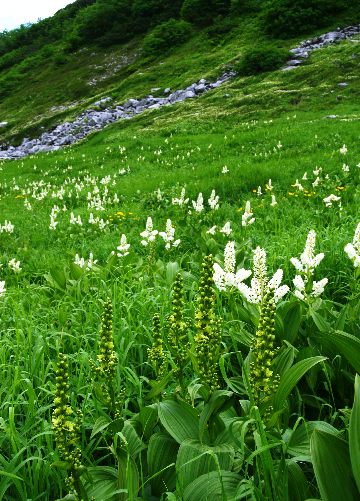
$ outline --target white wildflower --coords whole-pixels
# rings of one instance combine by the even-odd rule
[[[232,233],[231,224],[229,221],[225,223],[225,224],[219,231],[225,235],[228,236]]]
[[[222,169],[222,173],[225,174],[227,174],[229,171],[228,167],[225,165]]]
[[[192,204],[195,211],[199,213],[203,211],[204,209],[203,201],[203,197],[202,193],[199,193],[198,197],[196,201],[192,201]]]
[[[218,200],[219,202],[219,195],[218,197],[215,193],[215,190],[212,190],[210,197],[208,200],[208,203],[212,211],[213,210],[217,210],[219,207]]]
[[[345,246],[344,250],[348,257],[353,263],[354,267],[356,268],[360,267],[360,222],[359,222],[356,228],[352,243],[349,243]]]
[[[326,207],[332,207],[332,204],[335,202],[339,202],[341,199],[342,198],[333,194],[328,195],[330,196],[324,198],[323,201],[325,203]]]
[[[5,285],[5,281],[0,281],[0,297],[4,295],[6,291]]]
[[[347,172],[346,173],[350,171],[350,169],[349,165],[348,165],[344,163],[342,167],[343,172]]]
[[[249,277],[251,275],[251,271],[243,268],[236,271],[235,242],[231,241],[226,244],[224,252],[224,269],[218,263],[214,263],[213,269],[214,269],[213,279],[216,286],[219,290],[225,290],[229,287],[234,287],[238,288],[242,281]]]
[[[277,206],[277,203],[276,198],[274,194],[272,194],[271,197],[271,202],[270,204],[273,208],[276,204]]]
[[[13,258],[8,263],[9,268],[15,273],[19,273],[22,269],[20,266],[20,261]]]
[[[189,198],[185,198],[185,188],[182,188],[180,197],[178,198],[173,198],[172,201],[172,205],[177,205],[181,207],[182,206],[188,204],[189,200]]]
[[[206,233],[208,234],[215,235],[217,228],[217,226],[215,225],[213,226],[209,229],[208,229]]]
[[[303,181],[304,179],[304,181],[308,179],[307,174],[307,172],[305,172],[302,178]]]
[[[251,217],[253,216],[253,212],[252,214],[251,209],[250,201],[247,201],[245,206],[245,210],[243,215],[242,216],[242,226],[245,226],[253,224],[255,222],[255,218]]]
[[[348,152],[348,148],[347,147],[344,143],[343,145],[340,149],[339,152],[343,155],[344,155]]]
[[[125,234],[122,234],[120,240],[120,244],[121,245],[117,246],[117,256],[119,257],[123,257],[129,254],[130,243],[127,243],[127,238]]]
[[[154,230],[153,227],[152,217],[147,217],[146,227],[144,231],[140,233],[140,236],[144,239],[140,241],[143,246],[147,246],[149,243],[154,241],[158,232],[158,230]]]
[[[171,219],[167,219],[165,232],[159,232],[159,236],[164,240],[165,244],[165,248],[168,250],[172,247],[176,247],[180,244],[180,240],[179,239],[175,241],[174,240],[175,229],[172,225]]]
[[[295,287],[294,295],[300,299],[305,300],[309,297],[317,297],[322,294],[328,281],[327,277],[319,281],[320,282],[313,281],[314,270],[324,258],[324,253],[315,254],[316,234],[314,230],[310,230],[308,234],[304,250],[300,257],[300,259],[292,257],[290,260],[293,265],[300,274],[297,274],[293,280],[293,283]]]

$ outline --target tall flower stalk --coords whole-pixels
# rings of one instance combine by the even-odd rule
[[[66,356],[60,352],[56,372],[56,386],[54,402],[54,408],[52,416],[52,423],[56,445],[60,456],[68,465],[68,477],[66,481],[68,488],[77,501],[81,501],[85,499],[83,489],[80,478],[83,468],[81,464],[81,451],[78,445],[80,438],[80,428],[82,417],[80,412],[77,413],[76,417],[72,417],[74,413],[70,404],[69,368]]]
[[[221,350],[221,334],[220,323],[215,313],[215,303],[216,297],[213,288],[213,258],[210,254],[203,261],[195,314],[195,325],[197,333],[194,339],[195,343],[195,353],[197,365],[197,371],[200,377],[200,381],[211,393],[219,388],[219,362]]]
[[[99,345],[99,352],[96,363],[95,362],[91,362],[94,372],[103,383],[101,387],[104,402],[107,406],[112,416],[115,417],[119,414],[123,395],[116,395],[115,382],[118,358],[114,348],[112,321],[112,313],[113,313],[111,300],[109,298],[104,305],[104,309],[101,321],[101,325]]]
[[[273,393],[274,385],[273,371],[272,366],[275,355],[274,345],[275,337],[275,322],[276,308],[273,290],[269,290],[265,295],[262,302],[259,322],[252,346],[251,350],[252,356],[252,360],[250,364],[250,382],[254,404],[258,407],[267,402]]]
[[[180,388],[183,393],[185,392],[185,372],[188,359],[189,342],[188,341],[188,325],[184,317],[184,304],[185,306],[183,279],[180,273],[178,273],[175,278],[172,294],[172,311],[168,318],[168,341],[171,355],[175,365],[175,375],[179,383]]]

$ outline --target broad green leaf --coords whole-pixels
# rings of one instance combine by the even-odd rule
[[[308,489],[308,483],[305,475],[299,465],[293,460],[286,460],[287,473],[288,481],[288,497],[289,501],[303,501],[306,497]]]
[[[69,267],[70,273],[70,277],[73,279],[78,280],[83,276],[85,272],[84,268],[82,268],[78,265],[72,262],[71,262]]]
[[[350,420],[349,431],[349,441],[350,457],[351,461],[352,469],[357,486],[360,493],[360,378],[357,373],[355,380],[355,395],[353,407],[351,414]]]
[[[234,460],[234,451],[233,447],[227,444],[223,444],[219,446],[210,447],[195,440],[187,440],[181,444],[178,452],[176,464],[177,476],[178,481],[183,489],[196,478],[204,474],[218,469],[227,470],[231,470]]]
[[[302,316],[302,307],[300,301],[295,301],[297,302],[292,302],[287,305],[287,309],[286,313],[283,318],[284,328],[284,339],[291,343],[295,341],[301,324]]]
[[[311,421],[309,422],[305,422],[299,425],[294,431],[290,431],[288,438],[289,439],[284,441],[287,442],[287,447],[286,452],[295,458],[299,461],[311,461],[310,446],[310,440],[312,435],[315,430],[326,432],[330,434],[338,435],[339,431],[329,423],[321,421]]]
[[[180,444],[188,439],[192,439],[199,440],[199,419],[198,412],[192,407],[184,402],[178,403],[172,400],[167,400],[158,404],[159,419],[164,427],[173,438]]]
[[[212,471],[197,478],[190,484],[185,489],[183,497],[183,501],[234,501],[236,498],[236,494],[238,486],[241,480],[241,477],[235,473],[227,471]]]
[[[173,371],[169,371],[166,375],[161,381],[155,381],[151,382],[152,388],[146,396],[147,399],[150,400],[154,399],[156,397],[161,394],[162,391],[167,387],[169,382],[173,379]]]
[[[330,325],[318,312],[311,309],[310,314],[316,326],[322,334],[323,333],[327,333],[331,330],[331,326]]]
[[[348,444],[343,440],[331,434],[321,431],[315,430],[311,438],[310,444],[311,450],[311,456],[318,487],[323,501],[357,501],[360,497],[352,473]]]
[[[180,268],[178,262],[170,262],[166,264],[166,279],[169,284],[172,284],[174,280],[176,275],[178,272]]]
[[[57,285],[60,289],[65,290],[66,288],[66,276],[63,269],[61,269],[57,267],[52,267],[50,270],[50,274],[53,279]]]
[[[288,346],[283,349],[275,359],[274,362],[274,369],[275,373],[281,376],[290,369],[293,364],[293,363],[295,356],[295,348],[292,346]]]
[[[308,358],[297,363],[292,367],[281,377],[279,385],[273,399],[273,406],[275,412],[281,409],[285,403],[286,399],[289,395],[298,382],[308,370],[318,363],[326,360],[326,357],[318,356],[314,357]]]
[[[117,501],[121,500],[125,501],[127,498],[127,491],[125,482],[122,486],[121,478],[119,478],[117,469],[106,466],[101,466],[97,467],[91,467],[87,469],[91,480],[86,486],[86,490],[88,497],[96,500],[109,501]]]
[[[148,469],[149,477],[153,477],[150,481],[153,493],[159,496],[167,490],[173,490],[176,484],[175,465],[178,450],[179,446],[175,440],[166,433],[155,433],[150,439],[147,454]],[[170,469],[168,465],[172,465]]]
[[[340,352],[346,359],[350,363],[357,373],[360,373],[360,340],[356,337],[352,335],[345,332],[339,331],[331,331],[322,337],[327,344],[331,343],[334,353]]]
[[[140,411],[137,419],[141,424],[142,428],[142,432],[145,438],[151,438],[152,431],[158,420],[158,415],[157,408],[156,404],[152,404],[154,405],[143,407]]]
[[[126,438],[127,442],[127,449],[132,457],[135,458],[140,452],[146,448],[145,444],[142,441],[138,435],[133,425],[128,421],[126,421],[122,430],[122,434]]]
[[[0,471],[0,475],[8,477],[14,479],[22,481],[24,480],[20,477],[12,473],[1,470]],[[54,466],[54,463],[51,465]]]
[[[111,423],[112,422],[110,418],[109,417],[101,416],[95,421],[90,438],[91,439],[97,434],[106,429]]]
[[[216,390],[211,396],[210,400],[205,405],[200,415],[199,429],[200,431],[200,439],[202,439],[207,424],[213,413],[219,410],[224,404],[233,394],[232,392],[225,390]]]

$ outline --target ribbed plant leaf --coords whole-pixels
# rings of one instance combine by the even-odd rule
[[[334,353],[340,352],[346,359],[355,370],[358,373],[360,373],[360,340],[356,337],[352,335],[345,332],[339,331],[330,331],[324,336],[324,340],[327,344],[331,343],[334,349],[333,348]]]
[[[89,499],[100,499],[103,501],[112,501],[125,500],[127,490],[125,485],[121,485],[121,481],[118,477],[118,473],[116,469],[105,466],[93,467],[88,468],[88,471],[91,481],[86,487],[86,491]]]
[[[198,477],[204,474],[218,469],[225,470],[231,470],[234,460],[234,450],[231,446],[227,444],[211,447],[194,440],[187,440],[180,445],[177,457],[176,466],[178,482],[184,488]]]
[[[352,469],[357,486],[360,493],[360,379],[359,375],[356,375],[355,382],[355,397],[350,419],[349,432],[349,446]]]
[[[355,501],[359,500],[359,494],[352,474],[348,443],[334,435],[321,431],[315,430],[310,441],[311,457],[319,490],[323,501]]]
[[[297,363],[292,367],[281,377],[279,385],[273,399],[273,406],[275,412],[281,409],[285,403],[286,399],[303,375],[315,365],[320,362],[326,360],[326,357],[320,356],[308,358]]]
[[[227,471],[213,471],[199,477],[186,487],[183,497],[183,501],[235,501],[237,488],[241,480],[241,477],[235,473]]]
[[[159,403],[158,409],[160,421],[169,434],[180,444],[188,439],[192,439],[199,440],[199,419],[198,412],[192,407],[184,402],[180,403],[170,400],[166,400],[166,401]]]
[[[200,415],[200,422],[199,424],[200,436],[201,439],[205,431],[205,428],[213,413],[217,411],[223,406],[226,401],[228,401],[233,394],[232,392],[225,390],[216,390],[211,396],[210,400],[205,405]]]
[[[319,421],[308,421],[310,422],[305,422],[300,425],[291,433],[287,443],[287,453],[294,457],[299,461],[311,461],[310,446],[310,441],[312,433],[316,430],[324,431],[331,434],[338,435],[339,433],[337,429],[327,422]]]
[[[166,433],[155,433],[150,439],[147,454],[148,469],[149,477],[153,477],[150,481],[153,493],[159,496],[164,492],[174,490],[176,483],[175,465],[178,449],[179,447],[176,441]],[[172,463],[174,466],[169,467]]]

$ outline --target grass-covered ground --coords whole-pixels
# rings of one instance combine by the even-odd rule
[[[73,493],[65,499],[126,500],[261,500],[358,500],[359,473],[359,382],[353,411],[355,374],[360,371],[359,274],[343,248],[352,241],[360,218],[359,84],[360,42],[346,42],[312,54],[307,64],[293,71],[234,80],[199,99],[159,110],[107,128],[81,144],[58,152],[0,164],[1,281],[6,291],[0,295],[1,340],[0,500],[54,500]],[[178,88],[201,77],[219,73],[220,49],[190,60],[177,53],[177,69],[170,78],[171,57],[148,75],[133,74],[133,85],[114,83],[114,97],[139,97],[149,86]],[[211,261],[202,262],[208,254],[229,273],[222,280],[235,283],[232,259],[223,260],[226,243],[235,242],[237,268],[251,269],[261,288],[256,301],[243,286],[214,287]],[[146,246],[141,243],[148,216],[152,218],[154,229],[164,233],[168,218],[175,229],[173,241],[158,235]],[[282,283],[290,289],[274,308],[271,290],[281,285],[267,282],[280,267],[283,271]],[[289,259],[301,257],[310,229],[316,232],[316,245],[302,259],[303,269],[298,271]],[[267,277],[260,274],[259,251],[253,252],[258,246],[267,252]],[[237,57],[242,45],[232,41],[233,52],[226,46],[227,61]],[[208,202],[213,189],[220,207],[212,210]],[[192,204],[203,194],[204,210],[197,212]],[[19,105],[19,124],[31,112]],[[317,267],[309,261],[324,252]],[[185,187],[185,204],[176,203]],[[329,205],[324,202],[330,195],[339,197]],[[252,215],[245,216],[248,200]],[[251,276],[243,281],[251,286]]]

